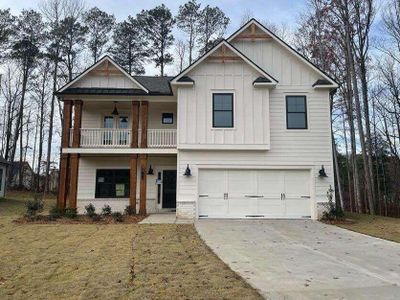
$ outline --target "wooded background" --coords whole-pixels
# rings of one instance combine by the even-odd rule
[[[180,6],[175,17],[167,6],[161,5],[130,16],[122,22],[117,22],[113,14],[94,7],[89,8],[83,0],[43,0],[37,10],[24,10],[17,16],[12,15],[9,9],[0,10],[0,127],[1,135],[0,154],[10,162],[29,161],[36,176],[29,188],[46,193],[49,189],[49,174],[58,164],[60,130],[62,119],[62,105],[54,95],[55,91],[105,54],[109,54],[132,75],[145,74],[145,65],[152,64],[158,71],[159,76],[165,76],[165,67],[174,65],[177,73],[190,64],[200,55],[207,51],[225,35],[230,20],[222,9],[191,0]],[[345,210],[400,217],[400,0],[377,1],[369,0],[307,0],[307,9],[291,24],[274,24],[265,20],[258,20],[295,48],[299,52],[334,78],[341,85],[332,97],[332,128],[335,171],[337,204]],[[246,10],[242,14],[241,25],[253,17],[252,11]],[[19,163],[19,187],[23,186],[24,169]]]

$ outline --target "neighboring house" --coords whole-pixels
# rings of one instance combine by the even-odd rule
[[[58,191],[59,175],[59,170],[55,168],[53,168],[50,170],[49,183],[49,191],[53,193],[57,192]],[[43,176],[43,185],[44,187],[45,177],[45,176]]]
[[[2,157],[0,155],[0,198],[5,196],[6,186],[6,179],[7,169],[9,165],[9,162]]]
[[[34,182],[35,174],[32,169],[29,163],[25,161],[26,162],[22,162],[22,170],[23,174],[22,181],[22,187],[20,185],[19,177],[20,175],[20,166],[21,162],[17,161],[11,164],[11,169],[10,173],[11,179],[9,183],[10,187],[13,188],[22,188],[29,190],[32,188]]]
[[[131,76],[107,56],[103,58],[57,92],[64,104],[64,117],[58,205],[76,207],[82,212],[85,205],[92,202],[98,209],[107,203],[115,210],[123,210],[126,205],[136,205],[140,213],[175,210],[178,218],[317,218],[323,209],[329,185],[334,187],[332,156],[330,110],[331,93],[337,88],[337,83],[255,20],[251,20],[226,40],[222,41],[176,77]]]

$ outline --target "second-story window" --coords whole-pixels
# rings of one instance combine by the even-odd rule
[[[286,117],[287,129],[308,129],[307,122],[307,113],[306,100],[306,96],[286,96]]]
[[[213,128],[234,128],[233,107],[233,93],[213,93]]]
[[[162,113],[162,124],[173,124],[173,113]]]

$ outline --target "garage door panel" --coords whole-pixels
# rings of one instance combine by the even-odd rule
[[[278,170],[261,170],[257,172],[257,184],[258,194],[265,196],[263,197],[276,198],[280,198],[283,188],[284,181],[283,176],[283,172]]]
[[[240,196],[251,195],[256,193],[256,180],[254,171],[244,170],[229,170],[227,174],[228,176],[227,181],[228,187],[227,191],[229,195],[236,196]]]
[[[285,193],[287,198],[295,197],[296,198],[300,196],[309,196],[309,178],[310,176],[309,171],[305,170],[292,170],[288,171],[285,171],[284,183],[284,187]]]
[[[262,198],[258,200],[258,207],[257,209],[259,214],[263,215],[266,217],[280,217],[283,215],[284,211],[283,201],[281,199],[271,198]]]
[[[311,213],[310,184],[310,172],[307,170],[201,170],[199,176],[199,215],[220,218],[226,217],[237,218],[243,218],[251,216],[260,216],[274,218],[296,218],[309,217]]]

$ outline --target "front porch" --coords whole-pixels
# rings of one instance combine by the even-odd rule
[[[176,202],[176,168],[177,160],[176,155],[146,155],[147,163],[143,165],[143,159],[138,158],[140,164],[135,164],[131,165],[131,157],[123,155],[88,155],[82,154],[79,160],[79,167],[77,191],[77,209],[80,214],[85,214],[85,206],[91,203],[95,206],[97,212],[100,212],[104,205],[109,205],[113,212],[123,212],[127,206],[133,206],[140,214],[157,213],[173,213],[175,216]]]

